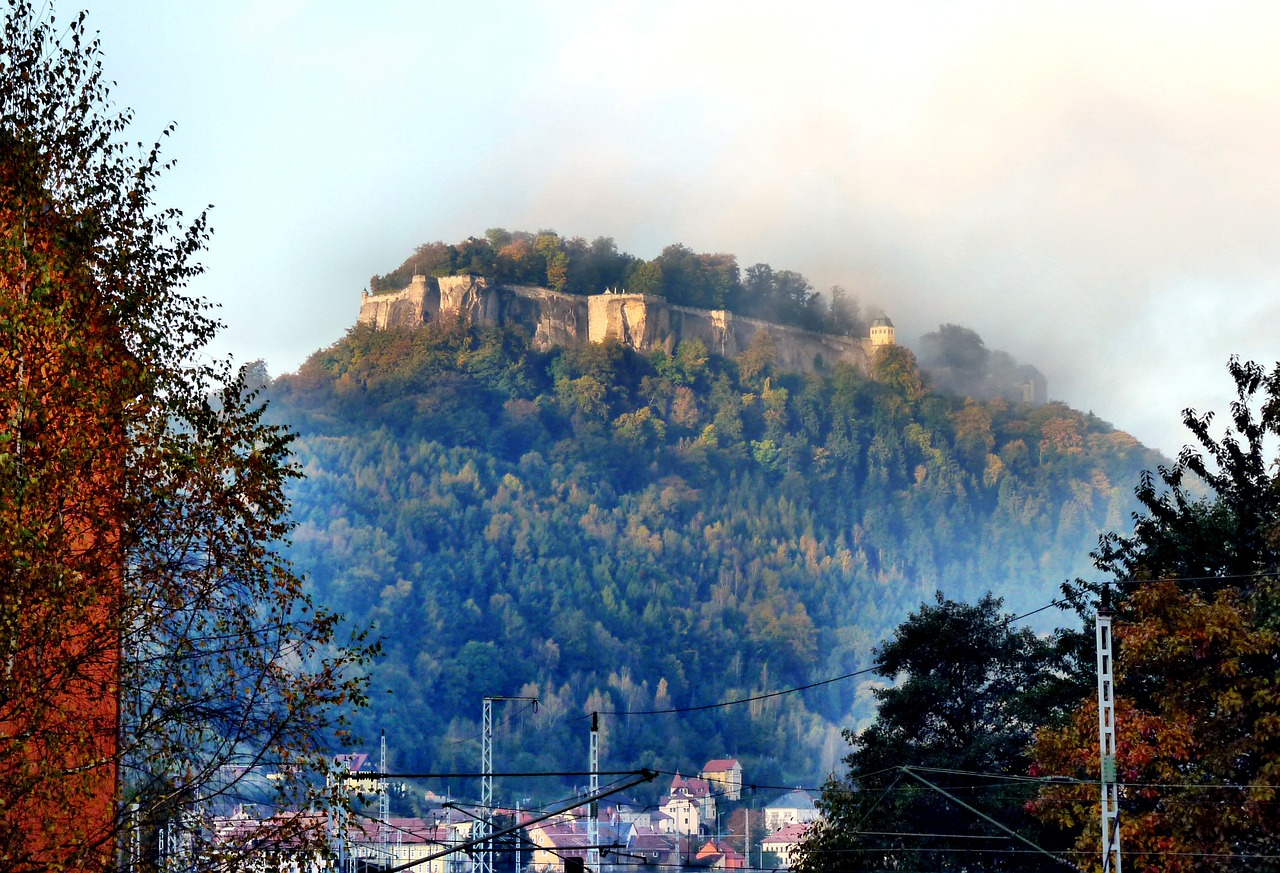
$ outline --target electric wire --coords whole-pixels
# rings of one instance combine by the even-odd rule
[[[662,715],[713,710],[780,697],[832,684],[874,672],[881,667],[877,664],[813,682],[736,699],[705,704],[645,710],[599,710],[597,714],[615,716]],[[1050,778],[1003,774],[993,774],[942,768],[915,767],[921,771],[986,779],[1046,785],[1095,785],[1096,781],[1057,777]],[[1157,580],[1118,578],[1103,584],[1127,585],[1161,581],[1184,582],[1215,581],[1267,577],[1274,573],[1260,571],[1254,573],[1188,577],[1167,577]],[[1190,784],[1128,783],[1124,787],[1139,789],[1161,788],[1182,790],[1203,789],[1223,789],[1238,790],[1279,788],[1271,785]],[[1005,626],[1054,608],[1067,608],[1070,604],[1066,598],[1057,598],[1037,608],[1002,619],[996,626]],[[1278,856],[1208,853],[1144,852],[1143,855],[1199,857],[1273,858]],[[970,839],[1008,839],[1004,837],[934,834],[919,834],[861,831],[870,836],[910,836],[944,839],[963,836]],[[588,775],[579,770],[553,772],[497,774],[523,777],[546,776],[573,776]],[[477,777],[482,774],[384,774],[396,778]],[[763,789],[794,790],[786,786],[765,786],[752,784],[741,786],[742,790],[754,792]],[[850,775],[845,780],[855,782],[896,768],[887,768],[873,773]],[[895,790],[900,780],[900,774],[890,786],[880,790],[881,796],[876,803]],[[1028,850],[1012,848],[1000,850],[981,850],[1021,854],[1036,854]],[[553,720],[552,726],[562,720],[575,722],[587,719],[588,715],[568,719],[562,715]],[[506,724],[525,711],[528,705],[506,717],[500,724]],[[975,849],[945,849],[931,848],[926,851],[946,851],[967,852]],[[453,744],[471,741],[475,736],[448,741]],[[651,804],[641,808],[649,812],[658,807]],[[569,820],[585,818],[580,815],[568,815]],[[624,775],[622,771],[609,771],[609,775]],[[678,775],[671,771],[655,771],[667,775]],[[648,864],[649,868],[672,865]],[[725,796],[721,790],[713,796]],[[857,849],[831,851],[863,851]],[[984,786],[966,786],[971,789]]]

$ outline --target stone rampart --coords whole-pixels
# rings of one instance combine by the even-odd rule
[[[417,327],[439,314],[440,289],[438,285],[422,276],[414,276],[409,286],[398,291],[373,295],[363,291],[358,324],[368,324],[380,330],[398,327]]]
[[[741,316],[722,310],[706,310],[668,304],[664,298],[644,294],[608,293],[583,297],[534,286],[497,286],[482,277],[460,276],[429,279],[416,275],[409,287],[398,292],[363,296],[359,322],[380,329],[417,326],[439,317],[461,316],[477,324],[515,324],[526,328],[536,347],[573,346],[612,338],[643,353],[661,348],[672,353],[681,341],[698,339],[713,353],[732,358],[746,350],[759,331],[767,331],[773,341],[778,369],[808,373],[825,370],[842,361],[866,371],[870,356],[870,340],[809,331]]]

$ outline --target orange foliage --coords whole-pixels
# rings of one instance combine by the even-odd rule
[[[1173,873],[1238,869],[1244,859],[1263,850],[1280,828],[1273,787],[1280,779],[1280,738],[1276,731],[1280,700],[1272,666],[1280,652],[1280,635],[1257,622],[1251,602],[1234,589],[1223,589],[1210,599],[1166,581],[1145,584],[1127,599],[1113,631],[1117,645],[1116,710],[1118,778],[1122,784],[1121,828],[1124,865],[1132,871]],[[1090,780],[1099,779],[1098,718],[1096,700],[1083,702],[1065,727],[1040,731],[1035,738],[1033,775],[1058,775]],[[1079,831],[1076,849],[1100,857],[1099,786],[1062,784],[1047,786],[1030,806],[1039,817],[1068,831]],[[1254,591],[1253,598],[1275,593]]]
[[[4,672],[0,691],[0,865],[9,870],[41,869],[46,865],[67,869],[102,869],[111,862],[116,773],[121,577],[121,480],[124,456],[122,410],[134,368],[113,327],[113,320],[83,262],[77,223],[55,212],[15,143],[0,161],[0,316],[0,412],[5,422],[0,438],[0,564],[6,581],[0,603]]]

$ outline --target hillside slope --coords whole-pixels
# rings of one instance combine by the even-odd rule
[[[542,706],[504,705],[495,762],[499,769],[582,769],[586,760],[587,711],[645,711],[698,706],[842,675],[869,664],[873,646],[935,589],[966,599],[994,590],[1014,609],[1042,607],[1065,578],[1085,573],[1099,531],[1124,527],[1138,474],[1161,460],[1126,434],[1059,403],[1033,407],[943,397],[929,391],[909,350],[895,346],[877,354],[868,376],[843,366],[827,376],[774,373],[767,348],[752,348],[734,361],[709,356],[697,342],[645,358],[615,343],[537,352],[519,331],[454,324],[375,332],[362,326],[267,388],[273,415],[300,433],[294,450],[306,476],[292,491],[297,526],[289,555],[308,576],[320,601],[378,629],[387,653],[372,673],[372,706],[359,725],[367,738],[385,726],[398,768],[438,771],[474,770],[482,695],[538,695]],[[676,713],[604,717],[603,757],[608,770],[650,766],[687,772],[713,757],[738,756],[753,783],[819,780],[845,751],[838,730],[867,714],[867,690],[854,679],[747,705]]]

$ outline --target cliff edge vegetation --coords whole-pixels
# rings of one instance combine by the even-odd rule
[[[370,277],[369,290],[374,295],[407,287],[414,275],[437,278],[466,275],[482,277],[499,284],[536,286],[574,295],[593,295],[612,289],[665,298],[669,304],[712,310],[727,310],[743,316],[840,335],[865,336],[868,325],[852,295],[835,286],[823,297],[802,274],[760,263],[741,270],[735,255],[726,253],[698,253],[680,242],[666,246],[656,258],[647,261],[618,250],[614,239],[601,236],[590,242],[581,237],[563,237],[550,229],[533,232],[488,229],[483,238],[471,237],[457,244],[434,242],[421,245],[398,267],[389,273]]]

